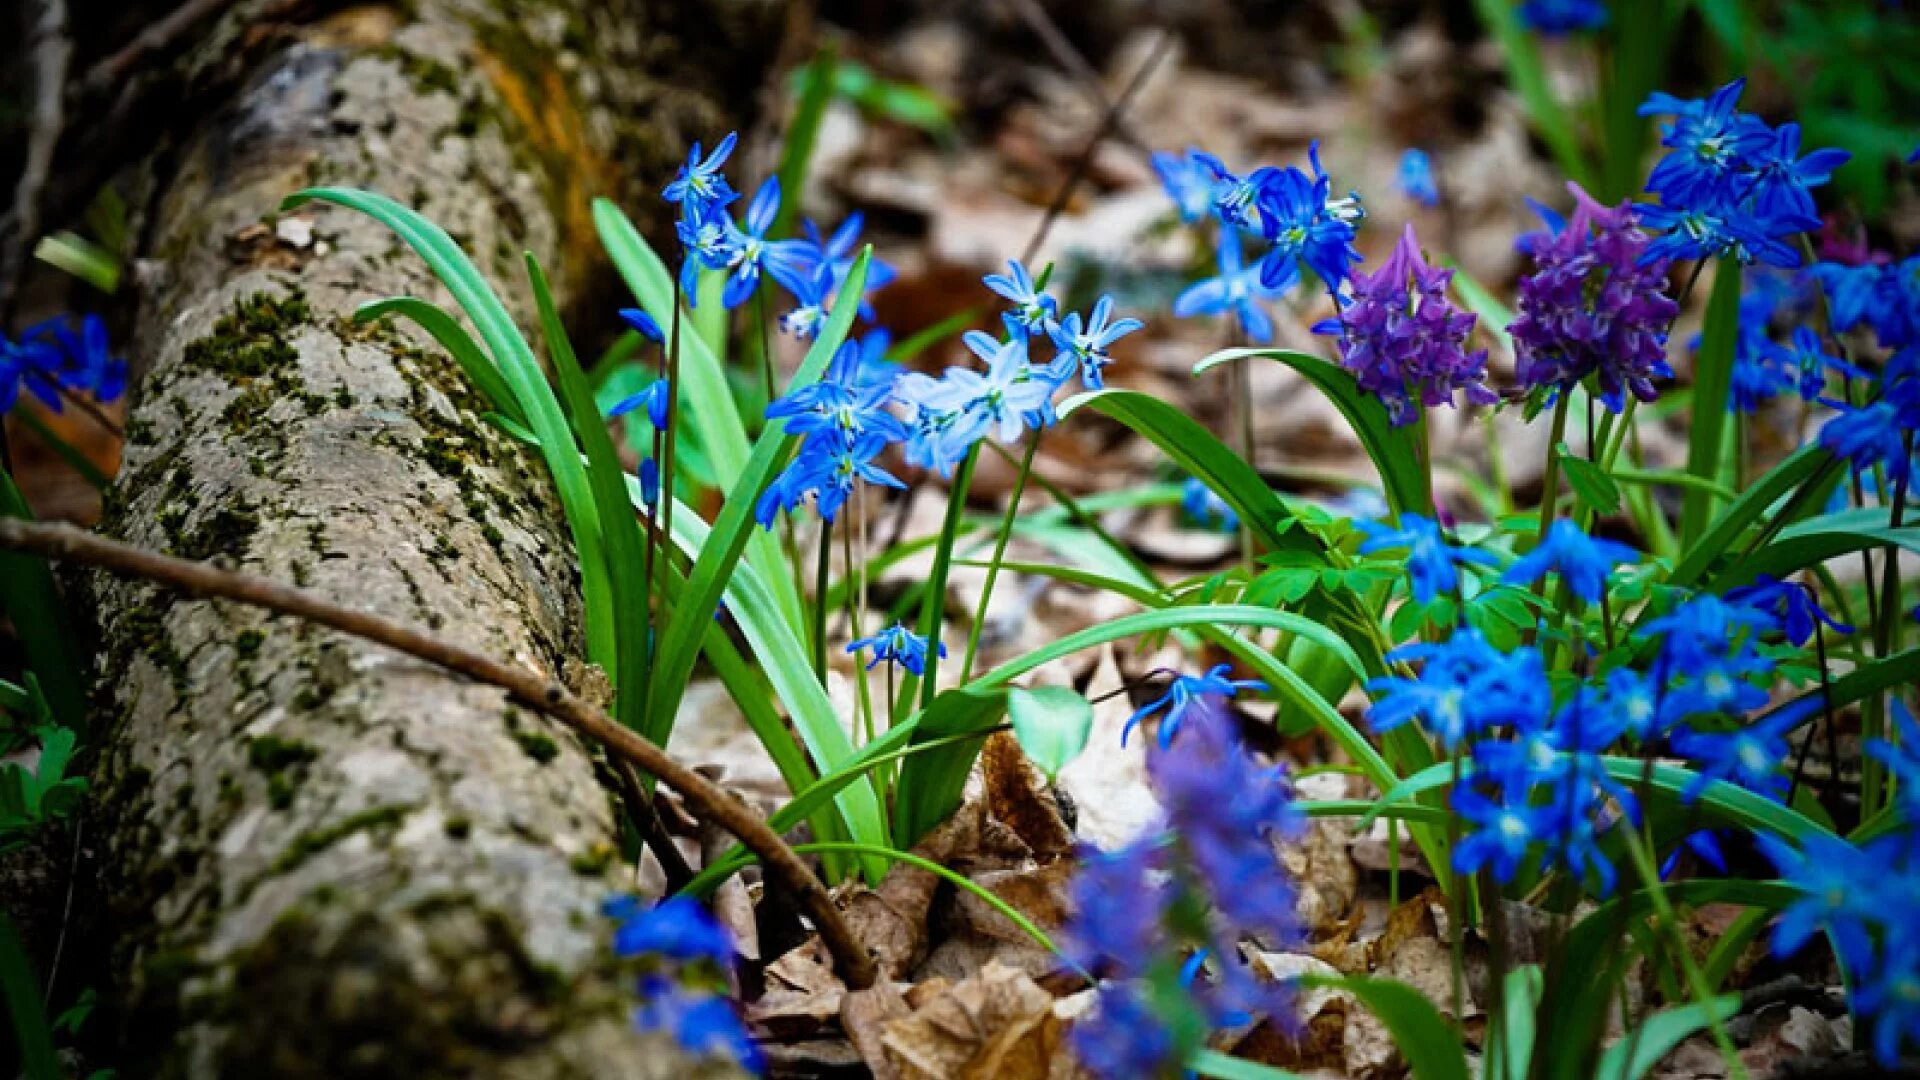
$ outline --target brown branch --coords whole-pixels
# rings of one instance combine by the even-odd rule
[[[1036,0],[1012,0],[1012,6],[1056,62],[1079,80],[1092,104],[1103,113],[1113,115],[1112,129],[1123,143],[1144,156],[1151,156],[1151,148],[1120,116],[1114,102],[1109,99],[1102,76],[1075,46],[1044,7]],[[1170,32],[1162,30],[1163,35],[1171,36]]]
[[[25,158],[15,190],[12,208],[0,224],[0,319],[10,314],[28,253],[41,232],[42,202],[55,151],[65,127],[64,89],[73,50],[65,0],[39,0],[28,34],[27,56],[31,57],[33,74]]]
[[[306,620],[389,647],[485,684],[501,688],[520,701],[606,747],[608,751],[676,790],[697,815],[725,829],[758,857],[766,871],[793,892],[818,929],[845,983],[852,989],[864,989],[876,981],[876,963],[854,935],[822,883],[768,824],[710,781],[554,680],[378,616],[342,607],[309,593],[256,577],[154,553],[63,524],[0,518],[0,547],[94,567],[125,577],[154,581],[191,595],[227,599]]]
[[[122,83],[152,57],[163,55],[179,47],[196,26],[230,6],[235,0],[185,0],[179,6],[161,18],[148,24],[123,48],[93,65],[72,90],[77,101],[99,98]]]

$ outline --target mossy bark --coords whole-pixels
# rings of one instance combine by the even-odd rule
[[[257,46],[256,3],[239,3],[187,64],[212,71],[245,54],[251,65],[220,113],[193,121],[144,170],[140,317],[131,349],[139,368],[127,467],[112,496],[109,527],[130,541],[287,580],[548,672],[579,655],[577,577],[555,500],[538,459],[489,428],[451,361],[406,330],[355,327],[347,316],[361,301],[401,293],[447,301],[420,261],[378,224],[337,208],[302,209],[313,242],[287,243],[272,228],[280,198],[315,181],[369,187],[417,205],[463,243],[508,302],[524,313],[520,250],[535,250],[577,302],[594,247],[586,200],[669,172],[675,147],[726,128],[775,42],[772,3],[668,5],[662,17],[636,2],[417,0],[348,9]],[[605,856],[618,840],[611,802],[579,740],[490,691],[359,641],[237,608],[104,579],[93,582],[102,642],[96,721],[104,751],[95,788],[105,847],[103,913],[121,1044],[103,1060],[131,1076],[680,1076],[699,1071],[670,1045],[626,1029],[627,989],[608,973],[598,901],[619,886]],[[723,82],[692,67],[666,24],[688,6],[713,10],[712,39],[738,50]]]

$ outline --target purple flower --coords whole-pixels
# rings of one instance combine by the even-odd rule
[[[1451,405],[1456,391],[1464,391],[1470,402],[1493,405],[1500,399],[1486,384],[1486,350],[1467,351],[1466,345],[1477,317],[1460,310],[1445,297],[1453,272],[1429,266],[1423,258],[1411,224],[1386,262],[1373,275],[1354,273],[1352,280],[1353,297],[1337,318],[1315,326],[1316,332],[1339,335],[1343,367],[1353,373],[1361,388],[1382,400],[1394,425],[1410,424],[1421,416],[1414,399],[1424,406]]]
[[[1590,376],[1597,376],[1603,400],[1614,413],[1622,410],[1626,392],[1648,402],[1659,395],[1653,381],[1673,376],[1665,357],[1668,332],[1679,307],[1664,293],[1666,267],[1642,259],[1650,241],[1638,228],[1630,204],[1603,208],[1576,184],[1568,184],[1576,203],[1572,219],[1549,237],[1534,236],[1528,244],[1536,269],[1519,282],[1518,317],[1509,327],[1515,343],[1518,379],[1524,388],[1557,394]]]
[[[1165,934],[1161,922],[1171,897],[1165,877],[1163,851],[1149,840],[1142,840],[1110,853],[1082,847],[1078,867],[1068,895],[1072,914],[1063,933],[1063,949],[1069,959],[1086,970],[1105,969],[1121,977],[1145,972],[1163,945]]]
[[[1108,983],[1099,988],[1097,1009],[1092,1016],[1075,1021],[1070,1036],[1074,1056],[1085,1069],[1100,1080],[1134,1080],[1165,1075],[1178,1065],[1174,1035],[1136,988],[1128,985]]]

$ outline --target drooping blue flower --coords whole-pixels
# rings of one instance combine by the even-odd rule
[[[1855,265],[1832,262],[1817,263],[1808,273],[1828,295],[1834,329],[1840,333],[1865,324],[1872,327],[1882,347],[1895,350],[1920,342],[1920,254],[1900,262],[1870,261]]]
[[[1629,545],[1610,540],[1591,538],[1573,521],[1562,518],[1554,521],[1545,539],[1512,565],[1501,578],[1505,583],[1530,585],[1549,572],[1557,573],[1573,594],[1584,602],[1593,603],[1599,600],[1614,565],[1638,561],[1639,553]]]
[[[735,228],[723,207],[713,204],[708,204],[697,210],[691,210],[676,222],[676,232],[685,250],[679,277],[680,293],[689,307],[698,305],[697,281],[701,270],[722,270],[727,268],[732,250],[730,233]]]
[[[1213,174],[1198,157],[1199,151],[1189,148],[1184,154],[1156,151],[1151,156],[1151,163],[1166,193],[1175,206],[1183,223],[1192,224],[1208,217],[1212,208]]]
[[[1798,848],[1762,830],[1753,833],[1755,844],[1773,861],[1783,878],[1803,894],[1803,898],[1784,908],[1772,932],[1772,945],[1777,956],[1786,957],[1799,952],[1818,932],[1829,932],[1848,971],[1863,971],[1871,964],[1873,951],[1869,926],[1880,918],[1877,892],[1871,883],[1886,870],[1882,859],[1871,859],[1851,842],[1814,830],[1801,835]]]
[[[1801,719],[1798,713],[1785,709],[1776,714],[1730,731],[1705,731],[1687,727],[1676,730],[1670,739],[1674,752],[1693,761],[1698,776],[1682,793],[1683,800],[1696,800],[1711,780],[1723,780],[1778,801],[1784,796],[1787,784],[1781,768],[1790,751],[1785,736]],[[1742,711],[1765,704],[1765,691],[1758,691],[1758,700],[1741,701]]]
[[[1225,532],[1233,532],[1239,528],[1238,514],[1203,481],[1196,477],[1189,477],[1184,481],[1182,489],[1182,506],[1187,515],[1199,524]]]
[[[1856,470],[1864,471],[1879,465],[1884,468],[1889,479],[1896,482],[1909,475],[1911,464],[1904,439],[1914,430],[1911,418],[1893,402],[1885,399],[1862,406],[1852,406],[1840,401],[1821,399],[1827,404],[1839,410],[1839,414],[1826,422],[1819,431],[1818,443],[1836,456],[1848,460]]]
[[[1243,177],[1230,171],[1218,157],[1200,150],[1189,150],[1189,158],[1207,173],[1210,179],[1208,196],[1210,212],[1230,229],[1257,230],[1263,228],[1262,207],[1259,201],[1262,187],[1275,170],[1263,167]]]
[[[709,961],[724,968],[732,963],[734,952],[729,935],[703,904],[689,897],[679,896],[670,897],[650,907],[636,897],[624,895],[611,898],[602,905],[603,914],[620,921],[612,939],[616,955],[623,957],[653,955],[685,963]]]
[[[1725,597],[1731,602],[1742,604],[1767,613],[1777,620],[1788,641],[1797,646],[1803,645],[1814,634],[1816,619],[1841,634],[1852,633],[1852,627],[1838,622],[1821,608],[1812,590],[1802,583],[1781,580],[1767,574],[1759,574],[1753,584],[1729,590]]]
[[[728,999],[717,994],[693,991],[664,976],[648,975],[640,981],[641,1005],[636,1009],[633,1019],[635,1029],[643,1033],[662,1032],[671,1036],[680,1047],[696,1057],[731,1060],[750,1073],[761,1074],[765,1068],[764,1057]]]
[[[58,317],[30,325],[15,342],[0,334],[0,415],[11,409],[22,387],[33,394],[49,410],[57,413],[63,411],[63,393],[88,394],[101,403],[115,400],[125,391],[128,375],[127,361],[113,356],[104,321],[90,314],[79,320],[77,330],[68,317]]]
[[[1605,27],[1608,22],[1607,8],[1602,0],[1526,0],[1520,6],[1517,13],[1523,24],[1536,32],[1551,36],[1560,36],[1572,33],[1594,31]]]
[[[1411,200],[1425,206],[1432,207],[1439,205],[1440,195],[1430,156],[1426,151],[1416,148],[1408,148],[1403,153],[1399,162],[1396,184],[1401,193]]]
[[[1572,218],[1556,230],[1548,218],[1550,235],[1534,234],[1528,247],[1536,269],[1519,281],[1518,317],[1509,327],[1515,343],[1517,376],[1524,389],[1558,395],[1592,375],[1599,381],[1601,400],[1615,413],[1623,410],[1626,393],[1648,402],[1659,396],[1655,381],[1673,376],[1666,359],[1667,336],[1679,308],[1666,293],[1666,265],[1642,258],[1650,242],[1637,225],[1630,203],[1610,208],[1599,205],[1577,185],[1569,183],[1576,205]]]
[[[1233,680],[1226,676],[1231,670],[1230,665],[1223,664],[1214,666],[1201,676],[1176,675],[1162,695],[1136,710],[1130,717],[1123,729],[1122,738],[1123,744],[1137,725],[1147,718],[1158,715],[1158,741],[1162,747],[1169,745],[1189,715],[1202,707],[1209,695],[1221,698],[1232,698],[1241,690],[1264,692],[1269,688],[1264,682],[1257,680]]]
[[[1112,320],[1114,301],[1110,295],[1101,295],[1084,322],[1079,312],[1070,313],[1048,329],[1049,336],[1064,357],[1070,357],[1078,366],[1083,385],[1090,390],[1098,390],[1104,387],[1103,372],[1112,359],[1107,350],[1120,338],[1145,326],[1139,319],[1128,317]]]
[[[793,276],[797,281],[825,271],[826,281],[821,291],[827,299],[837,296],[857,260],[857,244],[865,217],[857,211],[847,216],[832,234],[824,238],[818,225],[810,219],[803,221],[804,240],[795,241],[788,249]],[[895,280],[897,273],[890,264],[875,256],[869,261],[863,294],[859,299],[861,316],[869,320],[875,317],[867,296]],[[792,290],[794,286],[782,278],[782,284]]]
[[[1795,328],[1787,344],[1769,343],[1768,351],[1784,374],[1792,376],[1795,387],[1804,401],[1816,401],[1823,395],[1830,371],[1848,379],[1870,379],[1867,372],[1828,353],[1819,335],[1811,328],[1803,325]]]
[[[1285,290],[1268,287],[1262,283],[1259,264],[1249,266],[1244,263],[1240,238],[1236,233],[1226,232],[1221,236],[1216,255],[1219,274],[1188,286],[1174,301],[1172,312],[1178,318],[1232,313],[1248,340],[1255,343],[1271,342],[1274,332],[1274,322],[1261,303],[1279,297]]]
[[[817,511],[825,522],[832,522],[860,482],[904,489],[905,484],[874,462],[889,443],[885,435],[871,431],[851,440],[831,431],[819,431],[805,438],[793,461],[768,486],[756,504],[755,518],[762,527],[770,528],[779,513],[797,507],[811,494]]]
[[[646,339],[656,343],[664,342],[664,335],[656,320],[643,310],[638,308],[621,308],[618,313],[620,318],[634,331],[640,334]]]
[[[866,666],[868,671],[881,662],[895,663],[917,676],[923,675],[930,646],[943,659],[947,654],[945,643],[936,641],[930,644],[927,638],[897,622],[872,635],[851,642],[845,649],[849,654],[871,649],[871,656]]]
[[[645,389],[621,400],[608,409],[606,416],[611,420],[643,408],[649,421],[656,430],[664,431],[667,427],[670,385],[667,379],[659,378],[650,383]]]
[[[992,291],[1008,301],[1013,306],[1001,316],[1008,324],[1010,333],[1023,333],[1031,337],[1046,335],[1058,316],[1058,304],[1054,297],[1036,289],[1033,279],[1019,260],[1008,260],[1008,274],[995,274],[984,277],[982,282]]]
[[[702,159],[702,146],[698,141],[692,145],[686,162],[663,191],[666,202],[682,204],[683,217],[690,219],[701,217],[708,208],[726,205],[738,197],[721,170],[737,143],[737,133],[731,131],[708,157]]]
[[[866,355],[859,341],[842,342],[820,380],[793,390],[772,402],[766,409],[767,419],[785,419],[788,431],[811,435],[819,432],[836,436],[851,444],[869,436],[878,436],[886,442],[902,441],[909,435],[905,424],[886,409],[894,385],[889,372],[876,378],[865,373]]]
[[[1366,537],[1359,549],[1360,554],[1373,554],[1384,550],[1404,549],[1408,552],[1406,563],[1413,599],[1418,603],[1426,604],[1442,593],[1458,593],[1460,588],[1458,565],[1492,565],[1496,560],[1491,553],[1451,544],[1437,522],[1417,514],[1403,512],[1397,529],[1368,520],[1356,520],[1355,525]]]
[[[1338,335],[1340,342],[1340,364],[1354,375],[1361,387],[1387,407],[1387,417],[1395,426],[1413,423],[1421,416],[1417,406],[1452,405],[1455,392],[1464,392],[1475,405],[1491,405],[1501,399],[1487,384],[1487,350],[1466,348],[1477,318],[1446,299],[1453,272],[1428,265],[1410,224],[1386,261],[1373,274],[1354,273],[1352,302],[1344,300],[1339,316],[1314,326],[1314,333]]]
[[[1309,158],[1314,173],[1311,177],[1296,167],[1268,171],[1260,192],[1261,230],[1271,246],[1261,262],[1261,280],[1268,288],[1285,291],[1298,281],[1303,262],[1333,292],[1348,278],[1351,267],[1363,260],[1352,242],[1357,234],[1355,223],[1365,216],[1357,193],[1340,200],[1331,198],[1330,180],[1320,165],[1317,140],[1309,145]]]

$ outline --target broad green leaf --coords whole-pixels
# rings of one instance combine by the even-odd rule
[[[1862,664],[1844,675],[1831,679],[1825,688],[1818,687],[1775,706],[1754,720],[1754,725],[1762,725],[1775,717],[1791,712],[1799,715],[1801,724],[1822,716],[1824,708],[1829,706],[1836,711],[1890,689],[1920,684],[1920,645],[1896,654]]]
[[[1635,1030],[1619,1040],[1605,1053],[1594,1073],[1596,1080],[1639,1080],[1662,1058],[1686,1039],[1717,1022],[1729,1019],[1740,1011],[1741,997],[1737,994],[1726,994],[1704,1003],[1697,1002],[1665,1009],[1646,1019]]]
[[[1525,964],[1507,972],[1504,986],[1502,1020],[1494,1034],[1500,1040],[1499,1053],[1504,1063],[1504,1072],[1507,1080],[1526,1080],[1537,1038],[1536,1015],[1544,989],[1542,969],[1536,964]]]
[[[10,1017],[21,1068],[26,1080],[61,1080],[65,1075],[54,1050],[51,1032],[42,1002],[42,990],[21,940],[6,913],[0,910],[0,998],[4,999]]]
[[[1301,1080],[1300,1075],[1279,1068],[1240,1058],[1236,1058],[1215,1050],[1203,1049],[1192,1055],[1186,1062],[1188,1068],[1199,1075],[1217,1080]]]
[[[1612,516],[1620,511],[1621,494],[1613,478],[1604,470],[1586,459],[1570,454],[1564,442],[1555,449],[1561,459],[1562,468],[1577,497],[1596,513],[1603,516]]]
[[[1028,757],[1053,781],[1061,770],[1085,749],[1094,717],[1093,707],[1086,698],[1069,687],[1049,686],[1032,689],[1013,688],[1009,693],[1008,712],[1014,734]]]
[[[416,212],[384,196],[372,192],[341,188],[313,188],[294,193],[281,203],[282,212],[315,200],[331,202],[365,214],[391,229],[428,264],[478,330],[541,446],[543,457],[553,477],[580,560],[589,659],[610,671],[615,664],[615,617],[600,531],[586,470],[558,402],[534,354],[505,307],[462,250],[445,231]]]
[[[1008,705],[1007,694],[992,692],[957,698],[940,708],[948,694],[934,698],[934,706],[922,713],[910,740],[910,747],[939,742],[941,749],[909,758],[902,767],[896,788],[892,822],[896,841],[910,847],[953,814],[961,804],[963,789],[983,743],[963,736],[979,734],[998,723]]]
[[[1698,542],[1682,549],[1682,557],[1666,580],[1674,586],[1690,586],[1701,580],[1716,560],[1731,551],[1748,528],[1775,515],[1776,505],[1797,489],[1837,470],[1837,463],[1827,451],[1813,443],[1794,452],[1753,483],[1725,510],[1719,515]]]
[[[686,587],[656,645],[648,711],[649,736],[664,745],[696,660],[704,633],[732,573],[740,564],[753,567],[767,587],[768,612],[783,619],[796,634],[804,622],[788,617],[781,597],[792,590],[790,571],[776,541],[754,521],[755,503],[787,458],[798,438],[788,433],[783,420],[768,424],[737,478],[689,572]],[[806,386],[818,380],[850,328],[857,304],[839,304],[807,353],[791,385]],[[843,289],[855,297],[863,286],[872,251],[867,247],[856,262]],[[742,553],[755,543],[773,548],[769,563],[741,562]],[[802,648],[792,659],[803,662],[810,653]],[[821,762],[823,769],[838,766],[838,759]],[[872,839],[856,832],[856,839]]]
[[[1736,561],[1727,571],[1711,578],[1711,587],[1718,591],[1751,583],[1762,573],[1784,580],[1797,571],[1855,551],[1886,547],[1897,547],[1920,552],[1920,524],[1889,528],[1887,509],[1876,507],[1865,507],[1824,515],[1784,527],[1766,546]]]
[[[1716,261],[1714,286],[1707,306],[1702,342],[1694,357],[1693,390],[1687,472],[1707,482],[1718,480],[1738,326],[1738,310],[1742,276],[1737,265],[1724,259]],[[1684,495],[1680,538],[1684,549],[1699,542],[1708,529],[1714,507],[1713,497],[1705,491],[1690,488]]]
[[[1328,397],[1350,424],[1379,473],[1388,502],[1396,515],[1407,512],[1431,514],[1432,501],[1429,479],[1421,465],[1425,451],[1418,443],[1414,426],[1394,427],[1381,401],[1361,390],[1351,373],[1327,360],[1301,352],[1278,349],[1230,349],[1215,353],[1199,362],[1193,369],[1196,376],[1216,367],[1245,358],[1263,358],[1289,366]]]
[[[684,436],[695,433],[712,472],[715,486],[731,495],[737,490],[753,453],[723,365],[696,333],[679,334],[679,416],[685,419]],[[675,277],[614,203],[600,198],[593,203],[594,222],[610,259],[642,308],[669,334],[674,322]],[[746,540],[744,556],[767,581],[783,615],[797,631],[806,625],[797,587],[792,583],[778,540],[756,529]],[[830,340],[836,348],[846,332],[831,332],[839,320],[831,320],[807,355],[810,361],[822,342]],[[797,374],[790,387],[805,384]]]
[[[364,303],[354,310],[353,319],[356,323],[372,322],[388,315],[397,315],[411,320],[433,337],[455,360],[468,379],[500,413],[525,426],[525,414],[500,371],[452,316],[429,302],[414,297],[394,297]]]
[[[1407,1061],[1416,1080],[1468,1080],[1467,1064],[1460,1034],[1425,996],[1405,983],[1389,979],[1358,975],[1341,977],[1307,976],[1301,979],[1302,985],[1343,990],[1353,995],[1388,1028],[1399,1051]]]
[[[54,717],[63,725],[79,731],[87,722],[82,657],[65,616],[66,610],[47,562],[39,557],[15,552],[0,552],[0,614],[6,615],[16,629],[30,671],[35,675]],[[31,520],[33,513],[6,470],[0,467],[0,515]]]

